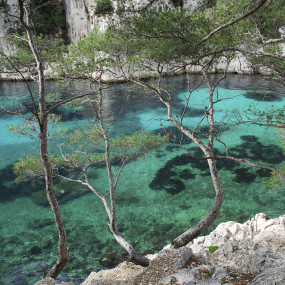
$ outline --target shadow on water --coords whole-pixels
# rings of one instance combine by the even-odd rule
[[[248,92],[243,95],[247,98],[250,99],[257,101],[273,102],[280,101],[284,98],[278,94],[271,92],[270,93],[264,92]]]
[[[118,226],[124,235],[126,235],[139,251],[149,253],[159,250],[185,229],[197,223],[211,205],[214,195],[210,181],[208,166],[206,161],[198,161],[184,154],[173,158],[154,174],[154,178],[150,185],[151,190],[145,185],[140,185],[139,191],[152,191],[154,199],[147,205],[137,190],[120,192],[116,197],[121,212]],[[114,252],[124,254],[108,231],[106,215],[100,212],[102,205],[87,203],[88,195],[78,200],[78,205],[75,198],[90,192],[82,190],[74,193],[67,192],[73,188],[67,184],[58,186],[60,203],[71,202],[63,205],[65,215],[67,234],[71,249],[69,261],[60,279],[79,284],[92,271],[98,271],[104,267],[99,261],[105,253]],[[18,285],[33,284],[56,259],[56,244],[57,236],[52,217],[39,214],[49,210],[37,207],[39,212],[27,222],[27,216],[19,216],[19,223],[8,222],[14,227],[20,227],[16,234],[11,233],[4,220],[0,225],[1,232],[0,239],[2,251],[0,255],[7,264],[1,268],[0,284],[14,284]],[[267,170],[251,168],[229,160],[217,160],[218,168],[229,172],[223,172],[222,182],[225,187],[225,202],[220,215],[211,229],[219,223],[230,219],[242,222],[251,217],[265,205],[264,211],[273,210],[275,216],[284,213],[284,198],[250,183],[258,177],[267,177],[271,174]],[[148,111],[155,112],[161,105],[154,96],[133,91],[126,97],[123,84],[112,87],[106,97],[109,101],[106,107],[110,108],[110,123],[114,123],[118,132],[130,133],[136,128],[141,128],[140,116]],[[244,158],[252,157],[271,164],[284,162],[284,156],[280,147],[273,145],[264,145],[254,136],[242,136],[242,145],[228,149],[231,154]],[[20,197],[26,197],[44,192],[44,184],[39,182],[15,184],[11,164],[0,171],[0,198],[4,203]],[[240,90],[241,88],[258,92],[270,90],[275,94],[274,86],[253,76],[229,75],[227,79],[221,83],[221,87]],[[170,77],[164,79],[178,92],[186,92],[186,76]],[[64,110],[63,121],[90,117],[92,114],[86,109],[79,112],[70,109]],[[174,127],[155,131],[164,135],[168,134],[172,144],[179,143],[180,134]],[[189,138],[183,137],[183,144],[189,144],[193,155],[201,156],[200,151],[191,144]],[[204,114],[204,110],[193,109],[185,115],[195,117]],[[132,180],[139,179],[143,182],[144,176],[134,176],[122,182],[132,184]],[[167,150],[175,155],[176,145],[168,145]],[[208,131],[208,127],[203,127],[199,135],[202,139]],[[175,101],[176,110],[183,111],[179,100]],[[157,157],[165,155],[163,151],[154,153]],[[85,214],[79,212],[83,204]],[[7,85],[7,92],[11,93],[10,85]],[[138,211],[142,207],[145,215]],[[275,89],[281,94],[285,91]],[[217,79],[214,74],[211,79]],[[119,161],[113,163],[119,166]],[[133,129],[128,131],[130,125]]]
[[[163,190],[173,195],[177,194],[184,190],[185,190],[185,180],[194,179],[198,174],[202,176],[210,176],[208,165],[206,161],[193,158],[186,154],[177,156],[170,160],[161,168],[157,171],[153,179],[149,185],[150,188],[154,190]],[[229,149],[229,153],[240,158],[249,158],[253,161],[265,163],[277,164],[283,162],[285,157],[281,148],[275,145],[265,145],[261,144],[256,136],[242,136],[243,143],[236,147]],[[227,159],[217,159],[216,163],[218,170],[229,170],[235,175],[234,180],[236,182],[248,184],[252,182],[258,177],[263,178],[270,177],[270,170],[255,168]],[[189,149],[194,156],[201,157],[202,155],[201,151],[196,148],[191,148]],[[214,152],[217,155],[225,155],[216,148]],[[180,166],[188,166],[188,168],[181,170]],[[169,150],[175,146],[168,146]]]
[[[0,170],[0,198],[2,202],[5,202],[13,200],[17,198],[30,196],[33,193],[42,189],[44,189],[44,184],[42,180],[29,182],[31,181],[16,184],[16,181],[15,183],[16,176],[13,172],[13,164],[11,164]]]

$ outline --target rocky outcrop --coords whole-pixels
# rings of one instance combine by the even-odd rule
[[[151,262],[148,268],[143,269],[130,263],[121,265],[114,269],[91,273],[89,277],[82,285],[111,284],[149,285],[168,284],[183,284],[192,285],[197,284],[202,285],[241,284],[262,285],[285,284],[285,215],[275,219],[270,219],[264,214],[257,214],[254,218],[243,224],[232,222],[222,223],[212,232],[208,236],[200,237],[196,239],[185,247],[175,250],[169,246],[162,250]]]
[[[257,275],[263,271],[268,269],[285,265],[285,216],[270,220],[268,218],[265,214],[258,214],[252,219],[244,224],[240,224],[235,222],[229,222],[220,224],[209,236],[196,238],[190,246],[194,253],[209,259],[213,262],[222,266],[227,265],[237,271]],[[207,248],[213,246],[219,246],[218,250],[211,254]]]
[[[35,285],[73,285],[70,283],[60,282],[55,280],[52,278],[46,277],[48,278],[45,278],[36,283]]]
[[[19,24],[18,18],[9,16],[10,15],[17,15],[17,8],[18,10],[17,0],[4,0],[0,3],[0,7],[3,12],[4,13],[0,13],[0,53],[9,54],[11,53],[13,49],[6,40],[6,36],[11,33],[15,31]]]

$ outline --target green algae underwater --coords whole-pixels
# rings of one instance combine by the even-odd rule
[[[119,230],[135,247],[140,253],[155,253],[170,243],[173,238],[201,219],[212,206],[215,194],[206,162],[195,160],[187,155],[185,151],[171,143],[153,152],[151,156],[136,159],[126,165],[116,191]],[[52,215],[45,197],[43,181],[32,181],[14,184],[13,163],[27,151],[37,147],[37,143],[25,137],[19,137],[10,133],[7,126],[21,123],[16,116],[3,115],[0,119],[1,140],[0,145],[1,156],[0,167],[0,238],[1,242],[0,257],[0,285],[12,284],[21,285],[32,284],[43,276],[43,272],[52,265],[57,258],[57,234]],[[106,262],[111,252],[117,261],[125,257],[125,253],[115,241],[108,229],[108,220],[100,200],[86,188],[65,181],[55,180],[55,187],[67,232],[68,246],[70,250],[69,260],[59,279],[79,284],[92,271],[114,266],[116,263]],[[219,217],[207,232],[212,230],[220,223],[230,220],[244,222],[260,212],[267,213],[271,219],[285,213],[285,192],[267,190],[262,182],[271,175],[268,171],[257,169],[231,161],[219,160],[217,163],[224,192],[224,203]],[[108,90],[105,108],[110,126],[109,131],[112,136],[128,135],[137,130],[144,129],[163,134],[169,133],[172,138],[179,137],[178,131],[167,122],[165,109],[155,98],[146,93],[126,90],[127,84],[117,84]],[[232,99],[219,102],[216,107],[216,120],[223,120],[227,114],[232,114],[238,110],[240,114],[252,106],[259,110],[281,107],[285,101],[285,94],[282,89],[258,76],[229,75],[219,86],[219,97]],[[231,154],[244,158],[253,157],[277,167],[284,161],[284,154],[279,143],[280,138],[274,128],[268,128],[251,125],[242,124],[237,126],[220,125],[221,138],[227,145]],[[203,86],[191,95],[191,104],[185,115],[184,123],[190,127],[195,125],[204,113],[208,92]],[[60,108],[63,125],[78,128],[91,119],[91,113],[86,109]],[[175,91],[175,109],[182,110],[187,92],[186,76],[166,77],[165,82]],[[3,103],[14,104],[11,96],[16,94],[16,100],[27,94],[23,83],[0,82],[0,95]],[[99,165],[90,171],[91,182],[102,191],[108,188],[106,171],[103,165]],[[199,150],[183,137],[183,145],[191,149],[193,153],[199,155]],[[84,82],[77,82],[77,88],[81,90],[89,87]],[[56,84],[50,81],[47,88],[54,91]],[[223,153],[224,148],[216,143],[217,153]],[[205,123],[201,128],[201,140],[207,127]],[[198,75],[195,80],[200,80]]]

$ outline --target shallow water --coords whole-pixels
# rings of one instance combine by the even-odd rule
[[[133,243],[137,251],[146,253],[158,251],[180,233],[205,215],[213,203],[214,193],[206,163],[192,159],[182,150],[170,144],[154,152],[150,157],[136,159],[127,165],[122,174],[116,193],[118,209],[118,227],[128,240]],[[42,276],[45,269],[50,267],[57,258],[57,235],[52,215],[41,192],[44,187],[43,181],[27,182],[15,185],[14,181],[15,177],[12,171],[12,165],[25,151],[33,152],[37,145],[36,141],[9,133],[7,126],[20,123],[18,117],[5,115],[0,120],[0,149],[1,153],[0,168],[0,238],[1,242],[0,257],[0,284],[32,284]],[[242,112],[252,105],[259,109],[269,109],[273,106],[278,107],[284,104],[285,98],[283,90],[257,76],[246,76],[232,75],[220,83],[219,98],[232,98],[215,104],[216,120],[221,122],[220,126],[221,140],[228,145],[230,153],[242,157],[254,157],[265,163],[271,163],[276,167],[284,161],[284,155],[278,142],[279,138],[275,130],[254,125],[225,126],[221,123],[237,109]],[[105,266],[99,261],[104,253],[115,252],[124,255],[124,251],[115,242],[107,227],[107,218],[101,203],[89,190],[70,183],[61,184],[57,187],[67,190],[59,200],[63,218],[66,226],[70,256],[69,261],[60,278],[78,284],[93,270],[97,270]],[[225,200],[219,217],[209,231],[219,223],[230,220],[243,222],[261,211],[273,218],[285,213],[285,192],[271,191],[267,190],[262,183],[270,173],[228,161],[218,161],[219,173],[225,194]],[[175,129],[167,123],[165,109],[154,97],[141,91],[126,90],[127,84],[119,84],[106,91],[106,120],[110,124],[109,131],[111,135],[129,134],[142,128],[157,132],[179,136]],[[203,85],[191,95],[191,104],[185,115],[184,123],[189,126],[195,126],[204,110],[207,98],[207,90]],[[8,108],[27,95],[23,84],[0,82],[0,96]],[[89,121],[92,115],[89,109],[80,110],[61,108],[63,125],[77,128]],[[170,85],[175,98],[174,103],[177,111],[180,115],[187,92],[186,76],[165,78],[166,83]],[[97,188],[107,192],[107,178],[105,169],[99,166],[91,171],[92,181]],[[184,140],[184,144],[196,154],[200,155],[195,146]],[[81,89],[88,88],[87,84],[78,81],[76,88]],[[215,144],[218,152],[224,151],[222,144]],[[49,89],[53,91],[56,87],[54,82],[49,82]],[[207,127],[203,122],[200,137],[204,139],[203,132]],[[193,86],[202,78],[193,76]],[[212,81],[217,77],[211,76]],[[17,95],[15,99],[12,94]]]

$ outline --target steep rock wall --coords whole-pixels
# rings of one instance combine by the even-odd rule
[[[76,42],[82,39],[95,27],[102,31],[106,29],[109,23],[112,19],[116,19],[117,15],[115,13],[111,16],[105,15],[101,16],[97,16],[95,13],[96,7],[98,0],[65,0],[66,18],[67,23],[68,27],[68,35],[71,42]],[[133,6],[135,8],[140,7],[149,3],[149,0],[123,0],[119,1],[112,1],[115,12],[119,4],[123,5],[127,7]],[[192,11],[200,4],[204,1],[202,0],[183,0],[183,7]]]
[[[9,16],[10,15],[17,15],[18,6],[17,4],[17,0],[3,0],[0,5],[3,10],[1,10],[5,13],[0,13],[0,52],[4,52],[4,54],[10,54],[13,49],[7,42],[5,38],[6,38],[6,36],[12,32],[18,27],[19,23],[17,19],[17,18]]]

